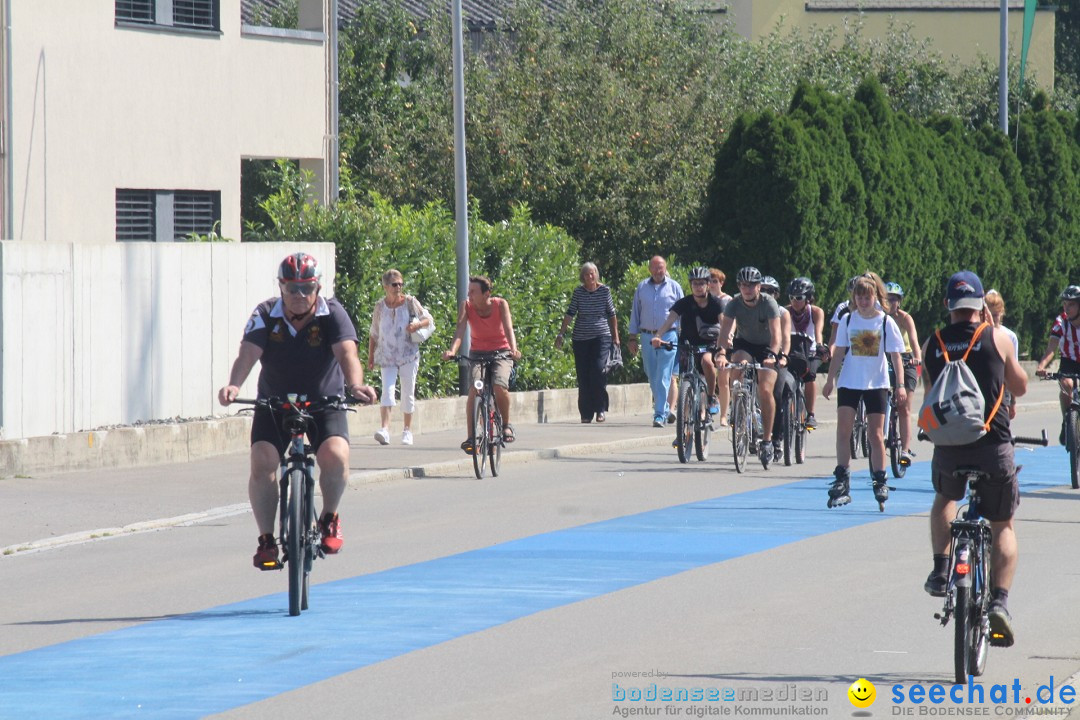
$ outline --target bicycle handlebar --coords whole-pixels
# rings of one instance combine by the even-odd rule
[[[769,369],[758,363],[750,363],[745,361],[738,363],[727,363],[724,365],[724,369],[733,369],[740,370],[753,369],[757,370],[764,369]]]
[[[510,350],[499,350],[483,355],[470,355],[458,354],[451,357],[443,359],[444,362],[453,362],[461,364],[470,363],[482,362],[500,359],[512,358]]]
[[[1012,444],[1017,445],[1036,445],[1046,447],[1049,441],[1045,428],[1041,432],[1041,437],[1035,437],[1014,435],[1011,439]],[[929,436],[920,428],[917,435],[918,440],[930,442]]]
[[[251,405],[257,408],[265,408],[275,411],[295,409],[299,411],[314,412],[330,409],[338,409],[355,412],[350,406],[362,405],[369,405],[364,400],[343,396],[326,396],[310,399],[305,395],[297,395],[284,398],[276,396],[252,399],[244,398],[234,398],[230,404],[238,404]]]
[[[1048,372],[1041,377],[1046,380],[1075,380],[1080,379],[1080,374],[1053,372]]]

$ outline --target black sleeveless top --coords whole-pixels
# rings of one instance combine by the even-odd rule
[[[1003,389],[1005,360],[999,353],[994,342],[993,327],[988,325],[983,331],[967,358],[966,362],[974,375],[982,393],[987,414],[993,410]],[[963,356],[979,323],[960,322],[941,329],[941,336],[951,360],[958,360]],[[1003,401],[994,416],[987,434],[975,442],[963,447],[979,447],[1012,442],[1008,410]],[[937,338],[931,334],[923,361],[930,383],[934,381],[944,368],[945,362]]]

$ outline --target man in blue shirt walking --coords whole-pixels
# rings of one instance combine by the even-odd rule
[[[649,263],[650,277],[639,284],[635,291],[630,316],[628,350],[632,356],[641,348],[644,368],[650,384],[654,406],[653,427],[661,427],[670,414],[669,392],[672,388],[672,378],[678,353],[675,349],[655,348],[651,345],[652,338],[657,335],[656,331],[663,325],[671,308],[684,294],[681,285],[668,276],[666,260],[660,256],[654,256]],[[660,337],[663,342],[677,343],[678,323]],[[638,334],[642,335],[642,343],[638,342]]]

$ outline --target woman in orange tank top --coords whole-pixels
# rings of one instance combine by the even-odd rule
[[[474,354],[509,350],[511,357],[496,361],[494,372],[494,392],[496,404],[504,420],[504,442],[509,443],[515,439],[514,429],[510,422],[509,378],[514,362],[522,357],[517,347],[510,310],[506,299],[491,296],[491,280],[482,276],[470,276],[468,299],[460,304],[458,320],[451,346],[442,356],[446,361],[457,355],[467,326],[471,332],[471,349]],[[470,382],[467,410],[468,438],[460,445],[467,454],[472,454],[475,431],[473,424],[473,407],[476,390]],[[481,365],[475,363],[472,369],[474,379],[478,379]]]

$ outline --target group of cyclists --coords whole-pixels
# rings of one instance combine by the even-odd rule
[[[911,464],[911,399],[923,362],[927,387],[939,376],[951,354],[963,353],[990,408],[985,435],[964,446],[935,446],[931,474],[936,494],[930,517],[934,566],[924,586],[930,595],[944,595],[950,541],[948,523],[965,491],[955,480],[954,469],[971,463],[988,473],[981,510],[993,527],[994,584],[989,618],[999,644],[1012,645],[1013,633],[1006,603],[1018,556],[1012,518],[1019,501],[1009,422],[1015,411],[1015,398],[1026,392],[1026,377],[1018,363],[1015,335],[1000,326],[1003,303],[969,270],[951,276],[944,295],[950,322],[922,347],[911,315],[902,310],[903,288],[868,271],[849,280],[847,296],[832,313],[830,342],[824,342],[824,310],[816,304],[815,286],[808,277],[796,277],[787,286],[787,305],[780,305],[780,284],[754,267],[743,267],[737,274],[738,295],[728,296],[721,290],[726,276],[719,270],[696,266],[689,272],[690,295],[675,293],[661,258],[653,258],[653,302],[649,312],[640,311],[637,294],[630,322],[629,350],[635,353],[638,333],[649,335],[650,350],[670,348],[669,334],[678,323],[680,345],[706,349],[683,358],[698,363],[709,389],[708,412],[723,426],[728,424],[729,384],[739,378],[743,362],[759,365],[758,399],[761,411],[761,439],[756,450],[765,469],[780,452],[772,431],[782,388],[797,382],[805,384],[806,429],[815,429],[816,378],[822,362],[830,363],[821,396],[837,395],[836,469],[828,493],[828,508],[850,503],[850,437],[858,405],[865,408],[875,498],[883,505],[890,491],[885,481],[884,417],[890,393],[900,421],[903,465]],[[299,394],[330,396],[346,393],[368,404],[378,401],[376,389],[364,384],[355,329],[338,300],[320,297],[321,272],[313,256],[298,252],[283,259],[278,270],[280,295],[261,303],[250,317],[227,384],[218,392],[221,405],[231,405],[255,363],[260,361],[259,398]],[[252,427],[249,495],[260,534],[254,564],[259,568],[274,567],[279,551],[273,533],[277,495],[276,474],[286,441],[272,416],[257,409]],[[324,508],[318,520],[323,553],[334,554],[342,547],[341,522],[336,510],[345,487],[349,453],[348,431],[343,409],[317,414],[308,433],[319,470]],[[466,327],[479,327],[482,347],[508,351],[510,361],[519,357],[508,309],[499,307],[486,278],[472,278],[469,299],[462,303],[450,356],[456,351]],[[1053,321],[1047,346],[1035,372],[1042,376],[1059,350],[1063,374],[1080,373],[1080,286],[1070,285],[1061,293],[1062,313]],[[655,405],[654,425],[665,425],[672,370],[654,363],[649,370]],[[1072,398],[1072,380],[1060,381],[1063,414]],[[497,403],[509,405],[502,383]],[[642,327],[651,317],[658,327],[651,331]],[[992,402],[1008,393],[1008,403]]]

